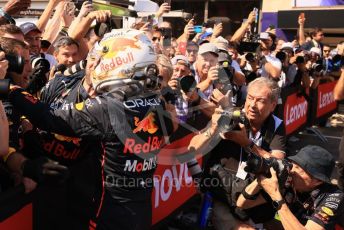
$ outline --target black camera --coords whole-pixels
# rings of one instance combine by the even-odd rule
[[[255,37],[254,39],[251,40],[253,41],[241,41],[238,47],[238,52],[240,53],[244,53],[248,52],[253,53],[257,52],[257,50],[260,45],[260,43],[256,41]]]
[[[185,93],[191,92],[195,90],[197,86],[197,83],[193,75],[187,75],[180,78],[175,79],[178,80],[178,88],[177,90],[173,90],[173,89],[169,87],[165,87],[161,92],[162,95],[166,101],[167,102],[173,104],[175,104],[175,102],[178,96],[180,96],[181,92],[179,91],[181,90]]]
[[[36,70],[40,70],[45,73],[49,72],[50,68],[50,64],[49,61],[39,55],[40,56],[33,56],[29,59],[31,59],[31,63],[33,71],[34,73]]]
[[[8,62],[8,67],[7,72],[14,72],[20,74],[23,72],[24,67],[25,63],[23,57],[15,55],[16,54],[7,54],[5,53],[5,58]],[[4,53],[4,51],[0,46],[0,51],[3,51]]]
[[[248,52],[249,53],[245,54],[245,60],[249,62],[251,62],[255,61],[256,58],[254,53]]]
[[[31,63],[33,70],[33,72],[30,77],[30,81],[28,87],[27,86],[27,91],[32,94],[36,93],[42,89],[45,85],[47,83],[48,79],[46,75],[50,70],[50,64],[48,60],[39,55],[40,56],[32,56],[31,59]]]
[[[281,51],[277,52],[275,56],[277,57],[275,58],[278,58],[282,63],[283,64],[286,60],[288,56],[287,55],[284,51]]]
[[[164,37],[163,42],[163,46],[165,47],[169,47],[173,44],[171,43],[172,41],[172,32],[171,28],[162,28],[160,29],[163,37]]]
[[[309,71],[310,75],[312,76],[316,74],[316,75],[323,76],[324,74],[324,67],[322,61],[323,60],[319,60],[317,61],[311,65],[311,67]]]
[[[108,18],[106,22],[97,22],[94,28],[95,33],[98,37],[102,37],[105,35],[103,34],[109,33],[112,29],[116,29],[121,28],[118,25],[118,17],[112,16],[109,18]]]
[[[234,110],[230,111],[224,111],[222,112],[217,124],[218,124],[219,130],[220,133],[224,133],[229,132],[235,130],[240,130],[240,128],[239,123],[240,123],[244,124],[247,129],[248,129],[249,124],[244,113],[240,110]]]
[[[262,175],[266,177],[271,177],[270,169],[271,167],[276,171],[279,182],[281,188],[283,188],[288,178],[290,172],[292,168],[292,165],[288,160],[284,159],[278,159],[273,157],[269,158],[264,158],[253,153],[250,153],[248,157],[247,164],[247,165],[244,170],[249,173],[251,173],[257,175]]]

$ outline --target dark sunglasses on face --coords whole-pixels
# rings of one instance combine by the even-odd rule
[[[160,40],[160,37],[152,37],[152,41]]]

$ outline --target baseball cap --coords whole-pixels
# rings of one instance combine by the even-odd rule
[[[175,64],[180,63],[188,67],[190,67],[190,64],[187,58],[188,57],[186,57],[182,55],[177,55],[171,59],[172,66],[173,65],[177,65]]]
[[[282,50],[291,51],[289,52],[294,52],[293,46],[291,42],[286,42],[282,44],[281,49]]]
[[[229,42],[227,41],[229,40],[227,40],[221,36],[220,36],[216,38],[214,42],[213,42],[218,49],[221,50],[227,51]]]
[[[41,32],[35,24],[30,22],[25,22],[27,23],[24,23],[19,26],[24,35],[25,35],[30,32],[33,31]]]
[[[201,35],[200,40],[204,40],[205,39],[213,34],[213,29],[211,28],[207,28],[204,34]]]
[[[314,47],[313,46],[310,50],[310,52],[312,52],[318,54],[320,56],[322,56],[320,48]]]
[[[332,171],[335,166],[335,161],[333,155],[325,149],[319,146],[312,145],[308,145],[300,150],[297,154],[287,158],[292,161],[293,161],[301,167],[313,177],[327,183],[331,183],[330,179]]]
[[[218,49],[214,44],[210,43],[204,43],[206,44],[202,44],[199,48],[198,54],[200,54],[201,55],[209,52],[214,54],[214,55],[218,56]]]

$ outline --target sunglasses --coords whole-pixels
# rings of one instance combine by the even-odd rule
[[[152,37],[152,41],[160,40],[161,37]]]

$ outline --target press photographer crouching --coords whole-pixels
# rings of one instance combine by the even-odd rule
[[[251,82],[248,86],[248,93],[244,108],[244,115],[240,117],[246,117],[246,125],[242,124],[229,126],[223,123],[224,114],[228,114],[227,119],[227,123],[234,122],[235,119],[231,118],[230,114],[235,114],[233,110],[225,112],[221,109],[217,109],[212,117],[211,126],[192,139],[189,146],[189,150],[208,154],[209,159],[205,162],[204,178],[201,184],[201,190],[210,192],[214,198],[213,209],[213,216],[212,221],[216,229],[230,229],[239,225],[250,217],[258,224],[272,218],[271,216],[265,216],[264,206],[253,209],[248,213],[236,213],[236,201],[243,188],[248,184],[250,180],[246,172],[244,172],[242,167],[248,156],[247,152],[253,152],[263,157],[270,157],[283,158],[286,153],[286,144],[284,128],[282,120],[272,115],[276,105],[279,94],[279,88],[276,82],[268,78],[261,77]],[[228,130],[223,129],[223,125],[230,127]]]
[[[239,197],[236,205],[241,208],[246,209],[265,204],[269,204],[272,208],[266,212],[272,211],[276,214],[274,220],[274,224],[269,226],[263,226],[268,229],[310,229],[314,230],[329,229],[334,229],[336,224],[342,220],[344,209],[344,193],[339,190],[337,186],[331,184],[330,177],[335,164],[332,154],[326,150],[318,146],[308,145],[300,150],[296,155],[289,157],[285,165],[289,165],[286,171],[289,175],[289,179],[282,182],[280,181],[287,177],[280,176],[280,168],[275,166],[269,167],[270,177],[264,173],[258,173],[257,179],[247,186]],[[252,168],[247,170],[252,172]],[[256,164],[257,168],[261,167]]]

